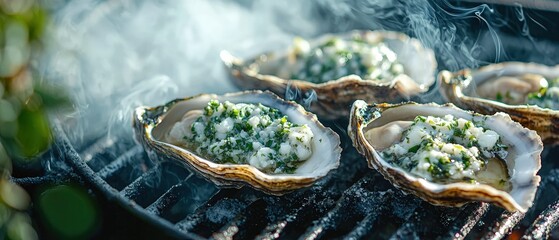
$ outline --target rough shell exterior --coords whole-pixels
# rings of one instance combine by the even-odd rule
[[[150,155],[155,155],[159,159],[168,159],[182,163],[195,172],[223,187],[239,187],[247,185],[270,194],[280,195],[293,190],[308,186],[327,174],[331,170],[339,166],[341,151],[339,136],[329,128],[324,127],[317,119],[315,115],[305,111],[300,105],[282,100],[272,93],[257,91],[248,91],[218,96],[207,94],[203,94],[188,98],[175,100],[161,106],[153,107],[140,107],[135,110],[133,124],[136,140],[141,143]],[[204,106],[211,99],[226,100],[236,103],[242,102],[247,103],[260,103],[277,108],[292,119],[292,114],[297,114],[300,121],[313,124],[310,128],[319,129],[326,139],[323,144],[331,144],[328,149],[322,150],[328,153],[329,158],[317,159],[323,162],[309,163],[310,159],[300,166],[294,175],[289,174],[273,175],[264,173],[249,165],[219,164],[199,156],[194,152],[179,146],[164,142],[162,134],[187,111],[194,109],[189,109],[191,103]],[[308,172],[299,172],[307,163],[317,167]]]
[[[433,83],[437,64],[432,50],[424,48],[419,41],[401,33],[382,31],[356,31],[336,36],[346,40],[355,34],[359,34],[372,43],[385,42],[402,60],[406,72],[412,72],[407,76],[398,76],[390,82],[377,82],[373,80],[364,80],[355,75],[351,75],[323,83],[317,84],[302,80],[284,79],[274,75],[261,74],[258,70],[260,65],[285,57],[287,53],[267,53],[245,61],[236,58],[224,50],[221,55],[222,60],[232,75],[234,83],[242,89],[250,89],[269,90],[281,96],[285,96],[287,91],[294,89],[302,93],[303,98],[311,93],[316,93],[317,101],[312,102],[308,110],[316,114],[322,119],[335,119],[349,116],[349,108],[355,99],[362,99],[373,102],[398,102],[426,91]],[[312,42],[311,46],[323,43],[334,35],[326,35]],[[410,79],[419,82],[410,89],[410,84],[404,81]],[[289,99],[301,102],[303,99]]]
[[[484,114],[493,114],[497,112],[504,112],[510,115],[512,119],[533,130],[537,131],[545,144],[550,144],[554,145],[559,144],[559,111],[530,105],[511,105],[491,100],[478,97],[471,90],[484,81],[496,77],[506,75],[519,75],[527,73],[541,74],[546,77],[553,78],[559,77],[559,66],[552,67],[533,63],[508,62],[506,63],[494,64],[474,70],[466,69],[453,73],[446,71],[439,73],[439,80],[441,84],[440,92],[446,100],[455,104],[460,107],[478,112]]]
[[[513,187],[510,192],[505,192],[484,184],[476,185],[468,183],[461,183],[441,184],[430,182],[424,179],[409,174],[402,169],[385,162],[365,137],[364,129],[382,116],[386,110],[393,109],[392,113],[402,112],[401,106],[425,106],[426,111],[432,111],[442,107],[448,112],[462,112],[459,114],[473,114],[457,108],[450,104],[445,105],[406,103],[394,105],[390,104],[367,105],[364,101],[357,100],[353,105],[348,130],[350,137],[358,151],[366,157],[370,168],[374,168],[393,184],[404,191],[412,193],[430,203],[435,205],[452,206],[461,206],[469,202],[476,201],[490,202],[500,206],[510,211],[519,211],[526,212],[532,203],[541,178],[536,174],[541,167],[540,154],[543,149],[541,141],[535,132],[524,128],[519,124],[513,121],[506,115],[501,113],[489,117],[494,118],[498,121],[503,121],[506,125],[505,129],[517,129],[527,145],[527,156],[525,164],[519,164],[507,162],[507,168],[513,168],[508,172],[511,176],[511,182]],[[394,117],[399,120],[411,120],[409,119],[401,119]],[[482,116],[476,114],[473,116]]]

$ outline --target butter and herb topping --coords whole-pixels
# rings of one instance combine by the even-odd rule
[[[197,153],[207,157],[218,163],[249,164],[267,173],[293,173],[301,163],[311,157],[313,133],[306,124],[300,125],[292,122],[278,110],[259,104],[232,103],[227,101],[222,103],[216,100],[211,100],[203,110],[202,114],[190,125],[189,131],[180,131],[184,126],[175,126],[170,135],[183,134],[184,144],[189,147],[195,149]]]
[[[415,175],[431,181],[446,182],[465,181],[476,182],[476,174],[482,170],[490,158],[504,159],[507,155],[507,146],[503,144],[500,136],[494,131],[486,129],[480,124],[461,118],[456,118],[447,114],[444,118],[429,116],[417,116],[409,128],[403,132],[401,141],[383,150],[381,154],[387,161],[402,168]]]
[[[359,36],[357,36],[350,40],[345,40],[333,37],[325,43],[316,47],[311,49],[308,42],[300,38],[295,39],[294,44],[294,51],[300,64],[297,71],[293,73],[292,78],[304,80],[316,83],[320,83],[336,79],[353,74],[357,75],[366,80],[392,80],[395,76],[405,73],[402,64],[398,63],[396,54],[383,43],[373,44],[367,42]]]

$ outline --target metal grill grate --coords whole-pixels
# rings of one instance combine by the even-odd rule
[[[58,128],[58,146],[69,162],[111,198],[115,198],[145,218],[180,237],[229,239],[233,238],[284,239],[300,238],[309,239],[341,238],[362,239],[378,238],[393,239],[453,238],[458,239],[500,239],[509,235],[513,230],[515,234],[523,234],[526,239],[536,239],[550,236],[557,226],[559,200],[557,196],[559,171],[555,169],[542,169],[543,180],[534,205],[527,214],[511,213],[485,203],[472,203],[460,208],[435,207],[411,195],[406,195],[395,189],[375,171],[368,169],[364,160],[353,148],[347,147],[348,139],[342,140],[345,146],[341,166],[312,187],[290,193],[282,197],[269,196],[249,188],[233,189],[218,189],[211,183],[189,172],[181,166],[163,159],[155,163],[131,140],[123,138],[117,142],[101,139],[78,154],[67,141],[63,132]],[[554,167],[545,164],[547,168]]]

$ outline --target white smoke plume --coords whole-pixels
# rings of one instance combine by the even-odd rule
[[[49,26],[45,53],[39,64],[44,79],[67,88],[75,104],[75,110],[65,116],[67,129],[72,141],[78,144],[84,140],[108,134],[127,133],[131,136],[131,118],[133,109],[141,105],[156,106],[176,98],[208,92],[219,94],[238,90],[231,84],[219,58],[219,51],[228,50],[241,57],[247,57],[261,52],[288,47],[294,36],[313,37],[328,32],[342,32],[354,29],[381,29],[401,31],[419,39],[427,46],[435,49],[440,68],[455,70],[466,67],[475,67],[487,62],[507,60],[507,55],[502,46],[499,30],[510,21],[538,22],[525,14],[519,5],[513,19],[499,14],[489,5],[458,6],[445,1],[410,0],[392,1],[387,0],[347,1],[324,0],[308,1],[221,0],[159,1],[116,0],[112,1],[90,0],[54,2],[51,7],[53,13],[52,22]],[[527,25],[519,30],[523,38],[531,39],[530,30]],[[493,58],[481,60],[479,55],[488,53]],[[479,24],[472,27],[472,22]]]

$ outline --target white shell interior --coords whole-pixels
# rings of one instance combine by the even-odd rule
[[[288,116],[289,121],[299,124],[307,124],[311,129],[314,134],[313,143],[313,155],[298,167],[294,174],[274,174],[270,176],[279,177],[283,176],[292,177],[307,177],[324,176],[329,171],[338,166],[341,151],[339,138],[331,129],[321,126],[314,117],[312,121],[309,116],[305,115],[301,112],[302,108],[296,108],[291,105],[282,102],[269,94],[264,93],[260,95],[255,94],[247,95],[226,95],[222,96],[212,95],[203,95],[174,104],[163,117],[161,121],[152,131],[152,135],[155,140],[177,148],[184,149],[169,143],[165,143],[166,135],[171,129],[175,123],[180,121],[187,111],[203,109],[211,99],[217,99],[220,101],[229,101],[233,103],[246,103],[261,104],[278,109],[284,114]],[[254,171],[259,171],[255,167]],[[227,164],[217,164],[220,165],[229,165]]]
[[[535,195],[536,187],[530,188],[534,183],[534,176],[540,168],[540,162],[534,160],[534,154],[540,155],[543,147],[534,148],[534,143],[527,143],[530,130],[523,128],[517,123],[511,121],[509,116],[502,113],[498,113],[492,116],[475,116],[467,112],[452,107],[431,105],[426,105],[404,104],[404,105],[385,110],[379,118],[374,120],[363,129],[363,133],[371,129],[382,126],[391,122],[402,120],[407,121],[412,121],[417,115],[427,115],[431,116],[442,117],[448,114],[469,120],[484,121],[487,127],[497,132],[501,137],[503,143],[509,146],[508,155],[505,160],[509,175],[512,188],[508,193],[515,201],[526,209]],[[395,169],[403,174],[409,179],[418,180],[418,178],[408,174],[406,171],[383,160],[380,156],[377,151],[374,151],[375,156],[381,163],[384,167]],[[441,184],[431,183],[425,180],[421,179],[423,183],[430,191],[439,192],[444,189],[445,185]],[[477,187],[482,187],[502,192],[487,185],[475,185],[464,183],[453,183],[447,185],[462,185],[465,189]],[[374,139],[368,139],[374,145]]]

